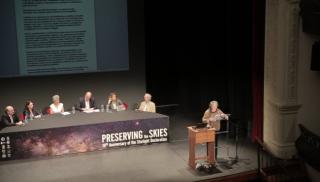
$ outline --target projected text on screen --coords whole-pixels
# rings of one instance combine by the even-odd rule
[[[67,0],[55,1],[15,0],[15,6],[19,61],[19,67],[20,75],[44,75],[69,73],[90,72],[97,71],[95,23],[95,16],[94,1],[88,0]]]

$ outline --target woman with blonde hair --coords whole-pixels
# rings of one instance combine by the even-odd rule
[[[61,113],[65,112],[64,111],[64,108],[63,103],[60,102],[60,96],[58,95],[54,95],[52,98],[52,102],[53,102],[50,106],[50,114]]]

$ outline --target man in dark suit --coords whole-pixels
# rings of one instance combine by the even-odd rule
[[[20,126],[24,124],[15,113],[15,111],[13,107],[12,106],[8,106],[5,108],[5,112],[3,116],[2,114],[1,121],[1,128],[7,127],[10,126]]]
[[[79,110],[81,111],[92,110],[96,108],[94,97],[93,97],[91,92],[89,91],[85,93],[84,97],[81,97],[79,101]]]

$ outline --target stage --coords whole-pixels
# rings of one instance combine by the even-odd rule
[[[187,116],[180,117],[178,116],[170,118],[170,139],[169,143],[157,143],[116,148],[106,150],[83,153],[72,154],[38,159],[29,159],[10,161],[4,161],[0,162],[0,170],[1,182],[18,181],[22,179],[26,182],[47,181],[78,181],[137,181],[195,181],[208,179],[248,171],[255,170],[257,166],[256,148],[245,138],[240,138],[238,150],[239,161],[231,166],[227,162],[233,160],[229,157],[235,157],[235,145],[234,140],[228,140],[224,137],[221,137],[219,146],[224,147],[219,149],[217,167],[212,174],[198,173],[190,169],[188,165],[188,159],[187,126],[196,121]],[[202,146],[199,146],[198,151],[203,151]]]

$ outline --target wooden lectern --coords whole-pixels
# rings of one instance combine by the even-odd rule
[[[201,159],[205,159],[210,164],[214,165],[216,161],[215,156],[215,143],[214,145],[215,139],[215,129],[213,128],[207,128],[195,129],[194,127],[190,126],[188,127],[189,143],[189,166],[194,169],[196,169],[196,161]],[[207,154],[206,156],[198,157],[195,156],[195,152],[196,144],[203,144],[206,143],[207,145]]]

